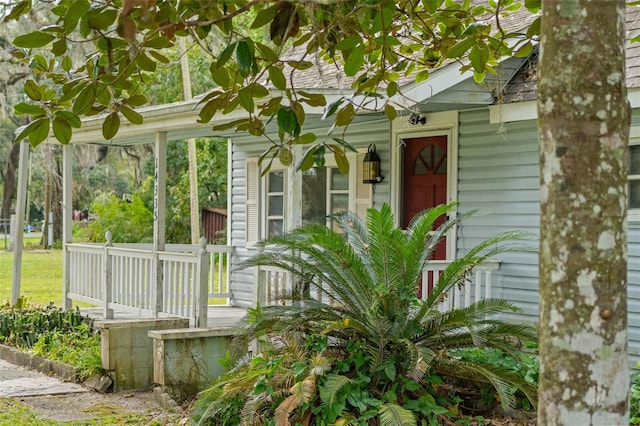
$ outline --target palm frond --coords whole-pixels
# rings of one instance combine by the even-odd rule
[[[415,426],[417,421],[417,420],[413,412],[396,404],[390,403],[383,403],[378,410],[378,418],[380,422],[380,426]]]

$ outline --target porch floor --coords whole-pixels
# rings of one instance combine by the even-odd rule
[[[208,306],[207,328],[230,328],[239,325],[240,321],[246,313],[246,309],[242,308],[227,306]],[[114,310],[114,319],[119,320],[148,319],[150,317],[134,313]],[[93,308],[80,308],[80,311],[94,320],[104,320],[103,309],[98,307]]]

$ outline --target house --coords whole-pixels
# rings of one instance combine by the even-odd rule
[[[359,150],[350,157],[350,175],[341,175],[329,157],[325,169],[313,169],[304,173],[275,163],[265,174],[257,160],[265,147],[265,140],[248,134],[213,131],[211,125],[237,119],[241,112],[215,118],[208,124],[197,123],[197,100],[140,109],[146,121],[140,126],[123,125],[117,137],[110,141],[102,140],[99,118],[88,118],[71,143],[93,143],[119,145],[138,143],[154,143],[156,147],[156,213],[154,245],[148,251],[156,254],[171,251],[164,243],[164,159],[167,141],[204,136],[223,136],[229,140],[229,186],[227,244],[223,251],[228,269],[228,287],[207,294],[226,298],[230,307],[245,308],[255,305],[264,290],[257,284],[278,285],[278,271],[235,270],[233,266],[256,253],[258,240],[309,222],[326,220],[326,215],[344,209],[353,210],[363,215],[368,207],[390,203],[401,225],[405,225],[414,212],[440,203],[457,201],[459,214],[475,210],[479,213],[451,231],[439,256],[446,261],[502,231],[521,230],[539,234],[539,162],[535,96],[535,52],[530,58],[510,58],[502,62],[496,76],[489,76],[483,84],[476,84],[469,73],[461,74],[457,63],[451,63],[433,71],[429,79],[423,83],[408,82],[402,87],[411,111],[390,122],[383,113],[361,113],[341,136]],[[491,272],[491,296],[511,300],[523,310],[522,316],[534,323],[538,317],[538,260],[536,252],[502,254],[498,267]],[[640,175],[630,175],[628,296],[629,300],[629,352],[632,359],[640,359]],[[101,278],[96,278],[95,296],[84,294],[70,283],[74,274],[90,274],[92,258],[73,254],[106,249],[72,244],[69,224],[65,232],[66,261],[65,298],[99,302]],[[631,136],[632,165],[640,159],[640,45],[628,44],[627,63],[629,97],[633,110]],[[349,93],[340,78],[325,72],[321,78],[308,79],[304,87],[324,94],[330,102]],[[162,274],[149,256],[149,264],[134,268],[155,287],[148,292],[158,294],[171,289],[156,280],[171,273],[175,280],[191,274],[166,270]],[[363,158],[373,148],[380,159],[383,179],[375,184],[363,183]],[[325,135],[331,123],[322,121],[323,109],[308,107],[306,129]],[[629,11],[627,18],[629,38],[640,34],[640,11],[634,8]],[[196,265],[197,248],[176,247],[172,250]],[[207,320],[200,300],[187,302],[194,309],[191,318]],[[70,206],[70,157],[65,155],[67,181],[64,205]],[[178,312],[167,312],[153,303],[132,310],[182,315]],[[191,294],[205,291],[186,285],[180,294]],[[127,250],[121,247],[110,256],[125,256]],[[177,255],[166,254],[165,267]],[[302,145],[296,153],[297,159],[304,153]],[[104,301],[105,311],[115,300]],[[81,270],[73,266],[81,264],[89,269]]]

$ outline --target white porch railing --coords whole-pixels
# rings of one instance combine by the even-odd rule
[[[473,269],[470,279],[460,287],[454,285],[438,304],[439,311],[444,312],[452,309],[465,307],[476,301],[491,298],[492,284],[492,271],[499,270],[500,261],[486,261]],[[273,267],[260,267],[258,274],[258,301],[263,305],[272,305],[289,303],[285,299],[287,294],[291,293],[294,283],[289,272]],[[440,261],[431,261],[423,271],[420,295],[424,298],[428,294],[432,283],[437,281],[450,262],[446,260]],[[319,292],[315,297],[328,297]]]
[[[103,307],[105,318],[113,318],[113,310],[135,313],[139,315],[156,317],[166,315],[180,316],[190,318],[195,326],[206,326],[207,307],[210,299],[216,299],[217,304],[228,304],[230,296],[229,283],[231,246],[207,245],[204,239],[199,246],[189,245],[167,245],[164,251],[154,252],[151,244],[125,244],[114,246],[108,234],[106,244],[66,244],[66,254],[65,299],[79,301]]]

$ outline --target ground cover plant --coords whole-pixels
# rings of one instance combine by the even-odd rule
[[[516,405],[518,395],[536,406],[536,384],[526,378],[527,365],[522,366],[523,342],[536,342],[536,333],[532,326],[501,320],[500,314],[517,311],[511,303],[496,299],[481,300],[467,307],[444,312],[438,311],[438,303],[450,288],[463,284],[468,279],[473,268],[494,255],[516,249],[514,241],[522,236],[515,233],[502,234],[481,244],[450,264],[424,300],[417,298],[417,288],[424,268],[447,231],[464,217],[453,219],[434,230],[437,219],[448,212],[452,206],[441,206],[419,214],[405,230],[397,228],[390,206],[385,205],[379,210],[369,209],[366,225],[354,214],[348,212],[334,218],[340,233],[323,226],[307,226],[263,243],[264,252],[246,262],[245,266],[274,266],[290,272],[298,282],[298,289],[286,296],[283,305],[257,307],[248,313],[243,337],[260,342],[260,351],[244,358],[226,375],[212,385],[195,404],[193,420],[202,425],[262,424],[266,425],[315,424],[379,425],[436,424],[444,419],[456,419],[463,415],[462,398],[458,391],[462,385],[480,390],[489,385],[492,397],[504,407]],[[478,354],[486,350],[509,354],[516,368],[495,362],[479,362]]]
[[[0,343],[50,359],[73,365],[77,370],[77,380],[83,380],[103,373],[100,355],[100,335],[92,326],[90,319],[80,313],[79,309],[65,310],[52,304],[44,305],[11,306],[5,303],[0,309]]]

